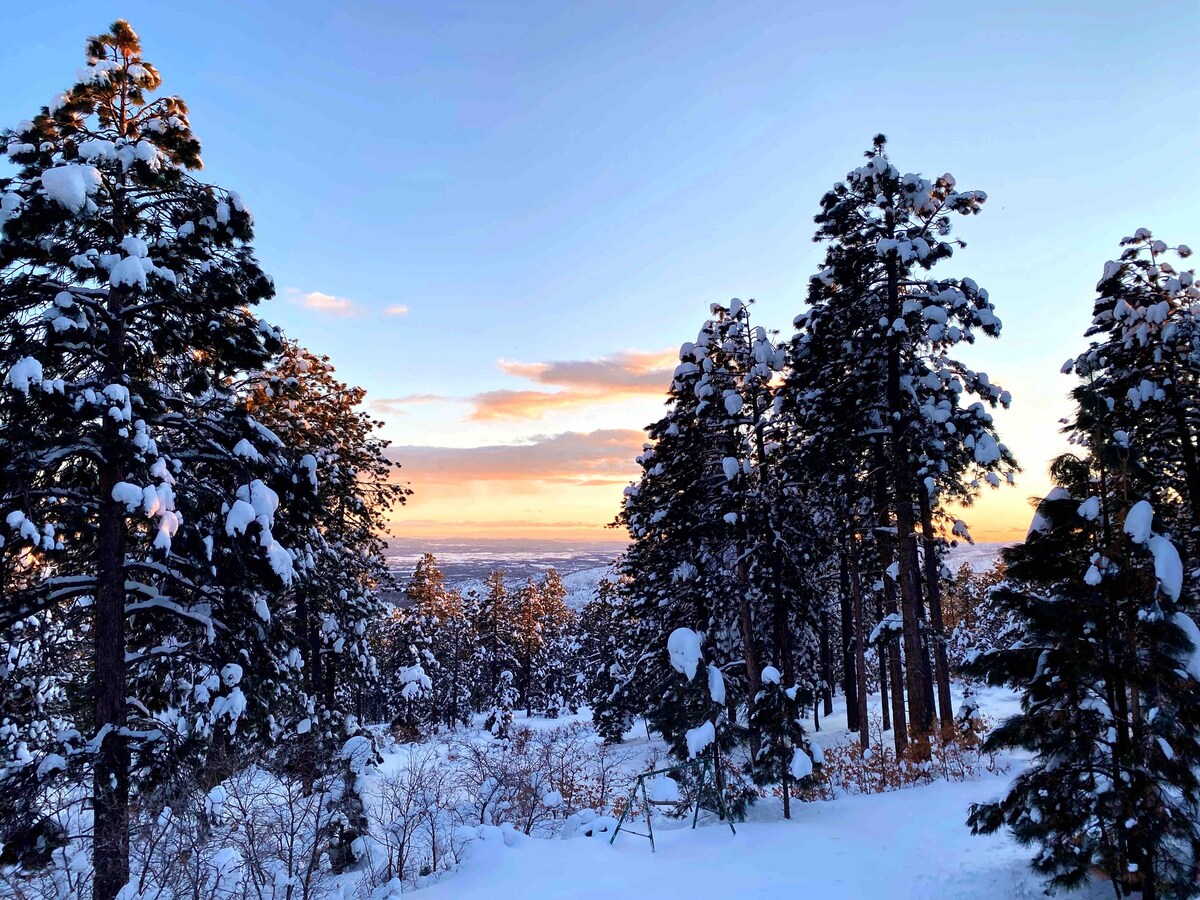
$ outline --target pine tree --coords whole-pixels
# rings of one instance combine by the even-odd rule
[[[1181,558],[1145,500],[1132,503],[1138,494],[1126,466],[1129,455],[1123,441],[1094,441],[1088,458],[1064,457],[1054,464],[1057,488],[1041,503],[1027,542],[1006,551],[1007,581],[994,591],[997,603],[1023,627],[1021,640],[983,653],[965,667],[968,673],[1022,690],[1022,709],[987,736],[985,750],[1020,748],[1036,753],[1033,764],[1018,776],[1004,800],[972,806],[969,822],[976,833],[991,833],[1006,825],[1020,842],[1041,847],[1032,864],[1052,888],[1079,886],[1094,868],[1107,873],[1120,896],[1189,897],[1200,874],[1200,783],[1196,774],[1200,761],[1200,630],[1177,608],[1182,580]]]
[[[990,833],[1007,824],[1020,841],[1041,845],[1032,865],[1055,887],[1079,885],[1093,868],[1107,873],[1121,897],[1139,891],[1144,898],[1191,896],[1200,874],[1200,631],[1185,611],[1194,601],[1179,548],[1194,528],[1187,474],[1189,452],[1191,313],[1180,295],[1184,282],[1161,257],[1167,250],[1143,230],[1127,240],[1121,263],[1108,262],[1099,285],[1089,337],[1103,337],[1069,364],[1084,380],[1072,391],[1077,410],[1065,429],[1080,453],[1061,456],[1051,468],[1057,488],[1041,503],[1025,543],[1006,552],[1007,578],[990,597],[1021,631],[1020,639],[981,653],[966,671],[1022,690],[1022,711],[990,734],[985,748],[1023,747],[1038,754],[1001,802],[974,806],[969,820],[975,832]]]
[[[92,768],[94,897],[113,899],[128,879],[130,772],[168,774],[182,747],[204,747],[221,734],[267,728],[264,708],[285,691],[289,663],[276,657],[271,630],[271,603],[303,566],[284,545],[290,538],[279,506],[306,487],[285,485],[296,461],[236,401],[240,378],[262,368],[281,344],[278,332],[249,312],[273,290],[253,256],[251,218],[239,196],[201,182],[188,173],[200,167],[199,144],[189,127],[187,106],[178,97],[149,98],[161,82],[129,24],[118,20],[108,33],[89,40],[79,82],[4,136],[3,151],[19,172],[0,181],[0,371],[4,371],[0,403],[0,504],[9,531],[3,551],[4,606],[0,629],[37,615],[67,615],[93,635],[66,704],[77,714],[77,737],[66,739],[65,755]],[[88,711],[78,690],[94,698]]]
[[[515,653],[515,630],[513,602],[504,579],[504,571],[498,570],[489,574],[485,581],[485,592],[477,599],[475,620],[478,637],[474,667],[476,678],[473,692],[475,709],[489,711],[489,722],[509,723],[518,702],[516,675],[519,668]],[[501,724],[500,730],[507,734],[507,724]],[[504,672],[508,673],[507,678],[501,678]]]
[[[1089,390],[1106,399],[1113,428],[1128,435],[1131,450],[1141,454],[1141,461],[1157,470],[1153,499],[1161,515],[1169,517],[1182,539],[1189,570],[1195,566],[1200,522],[1200,333],[1196,307],[1200,294],[1193,270],[1183,270],[1171,263],[1172,249],[1179,259],[1188,259],[1192,252],[1185,244],[1172,248],[1143,228],[1123,240],[1121,258],[1106,263],[1097,290],[1091,325],[1087,331],[1090,348],[1063,367],[1088,380]]]
[[[811,744],[801,721],[806,705],[812,701],[812,694],[798,685],[784,686],[779,670],[769,665],[762,673],[762,687],[753,704],[752,715],[761,738],[761,745],[755,757],[753,775],[755,783],[761,786],[780,785],[783,793],[785,814],[787,818],[793,782],[803,786],[814,772],[814,762],[822,761],[821,751]]]
[[[623,601],[620,589],[615,581],[606,577],[598,583],[596,596],[585,605],[580,615],[579,630],[580,640],[578,674],[581,685],[583,702],[591,707],[597,731],[607,739],[616,732],[614,740],[619,740],[629,728],[624,721],[610,721],[611,708],[607,705],[624,676],[626,649],[620,624],[623,617],[620,606]]]
[[[979,335],[997,336],[1000,326],[986,292],[968,278],[932,279],[922,274],[952,255],[955,242],[948,240],[951,214],[977,214],[986,198],[982,192],[959,192],[949,174],[932,181],[917,175],[900,175],[884,153],[885,138],[878,135],[865,165],[853,171],[822,198],[816,240],[827,243],[824,267],[810,282],[810,310],[798,318],[786,399],[797,428],[824,442],[829,451],[842,443],[863,469],[848,475],[855,481],[874,481],[867,473],[880,473],[881,494],[868,492],[881,528],[896,531],[894,571],[886,547],[883,562],[899,596],[910,724],[920,744],[932,724],[932,693],[924,600],[930,601],[937,658],[936,674],[945,720],[949,690],[939,616],[937,549],[932,528],[940,503],[967,498],[977,485],[976,470],[996,480],[1016,467],[1014,459],[994,435],[987,407],[1008,403],[1008,393],[949,357],[950,349]],[[923,591],[918,549],[918,528],[924,531],[928,565]],[[979,400],[963,409],[962,398],[971,394]],[[972,426],[966,435],[958,433],[964,423]],[[853,496],[845,508],[859,508]]]
[[[440,675],[438,659],[434,652],[433,619],[411,609],[393,607],[376,623],[371,644],[377,663],[384,708],[392,726],[406,730],[411,738],[415,738],[439,721],[440,716],[433,697],[433,678]],[[427,678],[429,682],[428,690],[423,687]]]
[[[594,711],[607,741],[619,741],[636,715],[645,715],[649,725],[676,733],[689,716],[670,687],[676,679],[663,650],[668,636],[682,626],[703,634],[719,669],[740,659],[742,672],[746,672],[737,587],[730,551],[732,531],[725,470],[725,409],[711,410],[721,397],[711,378],[718,339],[715,320],[707,321],[695,341],[684,344],[670,390],[667,414],[647,429],[650,440],[637,460],[643,472],[639,481],[626,489],[619,521],[629,532],[631,541],[617,566],[623,598],[619,623],[627,648],[621,681]],[[731,675],[729,705],[749,705],[745,678]]]
[[[410,609],[421,615],[438,620],[461,614],[461,595],[448,591],[445,585],[445,577],[432,553],[426,552],[418,561],[405,590]]]
[[[513,652],[516,664],[515,675],[518,700],[517,705],[525,708],[527,718],[532,715],[535,694],[534,677],[535,665],[541,659],[545,645],[543,599],[539,585],[530,577],[512,596]]]
[[[566,589],[556,569],[550,568],[545,573],[538,586],[540,596],[542,645],[540,658],[537,663],[535,702],[540,713],[549,718],[556,718],[566,711],[577,709],[579,693],[574,675],[577,669],[576,656],[579,650],[578,617],[566,604]]]
[[[305,578],[287,593],[289,623],[303,660],[303,682],[309,710],[317,725],[306,733],[333,744],[319,755],[326,762],[356,730],[347,717],[356,715],[360,690],[376,676],[376,666],[367,635],[368,624],[380,615],[376,589],[390,582],[381,534],[390,511],[405,502],[409,489],[391,478],[398,466],[384,455],[389,443],[376,435],[382,424],[360,409],[366,392],[339,381],[330,360],[287,342],[279,358],[255,383],[245,404],[252,415],[287,444],[299,461],[292,478],[312,488],[303,505],[292,510],[292,518],[303,531],[303,543],[298,547],[309,561]]]

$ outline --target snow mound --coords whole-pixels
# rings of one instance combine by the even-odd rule
[[[1182,589],[1183,569],[1181,558],[1173,543],[1166,536],[1154,535],[1149,539],[1148,546],[1154,558],[1156,576],[1164,593],[1173,601],[1178,601]]]
[[[685,675],[689,681],[695,677],[701,653],[700,648],[701,636],[691,628],[682,627],[674,630],[669,637],[667,647],[672,667],[677,671]]]
[[[1137,502],[1129,511],[1124,522],[1124,531],[1134,543],[1144,544],[1150,539],[1153,517],[1153,508],[1149,502],[1144,500]]]
[[[100,172],[94,166],[72,164],[44,170],[41,177],[42,185],[50,199],[74,213],[80,212],[86,204],[88,197],[96,192],[102,183]]]
[[[689,758],[695,758],[715,741],[715,726],[711,721],[707,721],[701,725],[687,731],[685,737]]]
[[[801,748],[797,747],[794,751],[789,770],[792,777],[798,780],[808,777],[813,774],[813,759]]]

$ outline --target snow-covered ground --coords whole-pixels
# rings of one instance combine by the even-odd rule
[[[963,824],[968,804],[1000,795],[1009,776],[991,776],[974,782],[936,784],[889,793],[795,805],[792,820],[754,821],[776,811],[756,809],[751,820],[739,825],[736,837],[724,826],[656,828],[657,852],[652,855],[645,839],[620,834],[611,847],[606,837],[540,840],[494,831],[470,845],[462,869],[420,893],[428,900],[494,900],[498,898],[606,900],[613,898],[780,898],[1018,898],[1043,896],[1038,880],[1027,867],[1029,852],[1006,837],[974,837]]]
[[[693,831],[683,822],[656,819],[656,854],[644,838],[620,833],[612,846],[607,834],[566,839],[526,837],[509,828],[483,828],[467,847],[462,865],[419,892],[426,900],[472,900],[572,898],[606,900],[613,898],[763,898],[1032,898],[1044,896],[1040,881],[1027,867],[1032,850],[1018,846],[1007,834],[987,837],[973,836],[965,824],[969,804],[997,798],[1025,762],[1007,757],[1004,772],[957,783],[940,782],[876,795],[845,796],[831,801],[793,804],[793,819],[783,821],[778,801],[760,801],[732,836],[727,826],[714,821]],[[629,765],[634,772],[662,745],[638,724],[627,737]],[[976,696],[985,714],[998,721],[1017,709],[1017,698],[1006,690],[986,689]],[[840,702],[814,738],[825,747],[849,739]],[[1112,892],[1098,884],[1075,897],[1098,898]],[[385,771],[395,766],[407,748],[399,748],[382,764]],[[538,729],[555,727],[563,722],[533,719],[526,724]]]

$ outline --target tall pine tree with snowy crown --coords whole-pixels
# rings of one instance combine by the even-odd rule
[[[976,833],[991,833],[1006,825],[1021,842],[1040,846],[1032,865],[1052,887],[1074,887],[1098,870],[1110,878],[1119,896],[1193,897],[1200,869],[1200,631],[1188,613],[1195,610],[1195,582],[1180,552],[1196,529],[1190,480],[1196,337],[1191,273],[1177,273],[1165,258],[1168,248],[1142,228],[1125,241],[1121,260],[1106,263],[1093,308],[1089,349],[1063,367],[1082,378],[1073,392],[1077,410],[1065,430],[1080,452],[1062,456],[1051,466],[1056,487],[1039,505],[1026,541],[1005,552],[1006,579],[990,597],[1018,637],[984,650],[964,667],[968,673],[1020,689],[1023,709],[987,736],[987,749],[1021,748],[1036,753],[1033,765],[1019,775],[1003,800],[973,806],[969,821]]]
[[[968,278],[932,278],[923,274],[952,256],[957,241],[950,240],[951,216],[977,214],[987,197],[981,191],[958,191],[951,175],[931,180],[917,174],[901,175],[885,155],[885,137],[878,135],[864,165],[852,171],[822,198],[815,239],[826,244],[824,267],[810,282],[809,310],[797,318],[791,374],[782,401],[802,433],[825,430],[836,445],[861,446],[864,436],[874,436],[874,450],[862,449],[861,459],[871,458],[871,468],[857,480],[871,482],[879,475],[880,494],[872,498],[878,517],[875,534],[895,533],[894,547],[884,547],[885,578],[899,597],[909,721],[919,748],[933,724],[934,680],[943,724],[950,722],[948,673],[940,618],[938,549],[934,520],[947,500],[969,501],[983,479],[997,486],[1017,469],[1014,457],[996,437],[989,408],[1010,403],[1007,392],[949,356],[956,344],[973,342],[978,334],[997,337],[1001,326],[986,292]],[[926,561],[923,572],[918,551],[918,535],[923,532]],[[930,630],[936,664],[930,669]],[[926,625],[926,601],[933,621]]]
[[[4,599],[0,625],[8,634],[35,615],[67,618],[92,639],[80,647],[83,676],[66,685],[62,717],[71,725],[52,740],[38,742],[44,756],[33,762],[43,793],[65,768],[92,770],[94,897],[112,900],[128,880],[130,783],[169,771],[182,752],[230,741],[251,727],[270,728],[264,709],[284,689],[289,663],[273,656],[272,601],[297,574],[280,509],[291,491],[305,492],[283,445],[236,400],[246,373],[261,370],[281,345],[279,333],[249,311],[274,291],[251,251],[251,218],[239,196],[194,179],[201,162],[185,103],[175,96],[151,97],[161,82],[129,24],[118,20],[106,34],[90,39],[78,83],[3,137],[3,152],[20,171],[0,181],[0,505],[5,529],[0,568]]]

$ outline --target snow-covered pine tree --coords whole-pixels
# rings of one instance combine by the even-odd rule
[[[619,740],[628,728],[624,719],[612,724],[608,719],[613,710],[606,705],[623,678],[627,650],[625,637],[619,623],[622,618],[620,607],[623,597],[616,581],[606,577],[598,583],[596,596],[584,606],[580,614],[579,629],[580,648],[578,653],[577,678],[580,683],[582,701],[592,709],[593,720],[599,733],[607,738],[617,731],[615,739]]]
[[[779,465],[785,479],[791,520],[813,523],[801,545],[814,558],[812,568],[836,572],[843,668],[843,685],[848,701],[848,725],[858,732],[863,746],[868,746],[866,692],[872,677],[867,671],[869,642],[882,617],[899,620],[894,579],[885,576],[895,552],[889,536],[895,533],[888,509],[884,438],[887,432],[876,386],[884,376],[881,357],[852,352],[855,343],[842,333],[840,351],[832,329],[816,324],[826,311],[820,306],[795,318],[796,334],[789,353],[785,380],[776,398],[785,446]],[[879,675],[885,729],[892,725],[897,754],[905,752],[908,745],[900,647],[890,628],[885,639],[876,644],[881,660]]]
[[[406,685],[405,677],[412,665],[419,665],[432,683],[431,689],[423,698],[414,722],[422,726],[439,724],[448,726],[467,721],[475,708],[472,693],[476,685],[476,668],[479,664],[479,636],[475,628],[476,600],[445,586],[445,577],[432,553],[425,553],[418,561],[406,588],[406,605],[388,611],[379,625],[374,640],[384,695],[395,715],[402,711],[412,720],[415,705],[402,695]]]
[[[934,509],[940,498],[961,494],[963,474],[970,465],[1011,468],[1015,463],[990,431],[985,407],[1007,402],[1007,395],[983,377],[963,378],[966,368],[949,362],[948,349],[979,334],[997,336],[1001,327],[986,293],[969,278],[933,279],[920,276],[951,255],[956,241],[949,240],[951,214],[977,214],[986,198],[982,192],[957,190],[949,174],[932,181],[916,174],[901,175],[884,154],[885,139],[880,134],[867,154],[867,163],[851,172],[822,198],[816,240],[827,243],[823,268],[810,282],[809,311],[797,319],[796,345],[811,357],[801,371],[815,378],[792,379],[792,399],[810,403],[837,395],[835,385],[848,385],[857,399],[844,413],[859,413],[849,426],[856,434],[883,432],[887,498],[896,528],[896,568],[892,576],[898,588],[902,618],[910,726],[921,745],[932,723],[932,696],[918,542],[923,492]],[[963,393],[979,396],[970,413],[984,425],[987,438],[954,439],[955,410]],[[938,666],[941,695],[948,698],[945,665]]]
[[[527,717],[531,716],[535,701],[533,696],[537,691],[534,682],[535,665],[543,658],[545,648],[543,599],[539,584],[531,577],[511,595],[512,606],[513,642],[512,651],[515,657],[516,667],[514,671],[518,699],[516,704],[525,709]]]
[[[461,612],[461,595],[450,593],[445,585],[445,577],[433,553],[425,552],[418,560],[405,590],[405,595],[409,604],[409,608],[423,615],[433,618],[442,619]]]
[[[759,786],[779,785],[783,793],[785,818],[788,814],[793,783],[802,786],[814,773],[814,764],[824,760],[819,746],[811,743],[801,721],[806,707],[812,700],[812,694],[797,684],[783,685],[781,672],[771,665],[763,670],[759,695],[755,698],[751,713],[761,740],[752,777]]]
[[[1142,227],[1121,242],[1121,258],[1105,263],[1088,331],[1089,349],[1065,365],[1090,383],[1089,390],[1103,396],[1112,406],[1113,427],[1129,434],[1131,450],[1139,453],[1144,464],[1156,469],[1153,498],[1157,512],[1181,539],[1189,571],[1200,557],[1200,448],[1200,324],[1197,320],[1197,305],[1200,295],[1193,270],[1184,270],[1172,262],[1172,258],[1188,259],[1193,251],[1184,244],[1173,248]],[[1195,585],[1188,584],[1189,595],[1195,593]]]
[[[376,660],[383,710],[392,725],[407,732],[407,738],[416,739],[430,726],[439,722],[439,711],[435,706],[433,682],[440,673],[438,660],[434,652],[433,618],[411,608],[391,607],[375,625],[371,635],[372,652]]]
[[[667,414],[647,429],[650,440],[637,460],[642,470],[640,481],[626,488],[618,523],[629,531],[631,543],[616,565],[624,601],[620,606],[620,627],[628,648],[622,679],[607,699],[598,699],[594,712],[607,740],[618,741],[637,715],[645,715],[650,726],[677,736],[687,729],[689,717],[670,688],[677,678],[662,650],[669,635],[682,626],[703,634],[718,667],[739,666],[744,677],[730,675],[729,707],[747,706],[744,654],[738,624],[737,579],[732,570],[730,513],[725,466],[724,406],[702,422],[708,408],[723,401],[711,378],[716,331],[715,320],[707,321],[694,342],[684,343],[669,392]]]
[[[473,667],[476,677],[472,692],[475,708],[489,713],[489,728],[506,734],[514,710],[519,702],[516,681],[518,666],[515,654],[515,614],[513,600],[505,581],[505,572],[496,569],[485,578],[484,591],[475,604],[475,622],[478,639]]]
[[[1004,581],[1006,570],[1003,559],[998,559],[988,571],[975,572],[968,563],[963,563],[959,570],[946,584],[946,626],[948,634],[948,653],[952,671],[957,672],[965,661],[972,658],[978,651],[1006,646],[1019,638],[1019,626],[997,606],[993,596],[993,589]]]
[[[1184,575],[1179,555],[1148,501],[1141,500],[1128,463],[1131,454],[1124,439],[1092,433],[1087,457],[1062,456],[1052,467],[1057,487],[1040,505],[1026,542],[1006,550],[1007,579],[992,596],[1023,630],[1017,642],[983,652],[965,666],[966,672],[1022,691],[1021,711],[988,734],[985,750],[1020,748],[1036,753],[1033,764],[1016,778],[1005,799],[972,807],[969,822],[976,833],[991,833],[1006,825],[1020,842],[1040,846],[1032,864],[1052,888],[1078,886],[1096,869],[1109,876],[1119,896],[1190,898],[1200,872],[1200,780],[1200,630],[1177,608]]]
[[[567,711],[578,708],[580,693],[575,674],[578,670],[579,633],[579,617],[565,602],[567,591],[556,569],[551,568],[546,571],[538,586],[542,616],[541,635],[543,643],[534,681],[534,701],[540,714],[549,718],[555,718]]]
[[[354,862],[351,848],[365,826],[365,804],[358,787],[361,780],[346,767],[344,750],[352,739],[372,737],[358,722],[362,693],[378,676],[367,627],[379,617],[378,587],[391,583],[381,536],[391,509],[404,503],[409,489],[392,477],[398,466],[384,454],[389,443],[376,435],[382,424],[360,408],[366,392],[338,380],[330,360],[287,342],[277,361],[257,379],[245,403],[251,414],[284,442],[298,462],[291,481],[305,486],[302,499],[289,507],[289,517],[297,533],[296,548],[306,561],[305,578],[297,580],[286,593],[278,618],[287,632],[287,649],[298,648],[304,664],[300,673],[304,706],[290,722],[280,708],[272,711],[281,734],[283,762],[311,787],[317,779],[343,778],[329,793],[338,806],[324,837],[336,867]]]
[[[305,578],[288,590],[288,622],[303,660],[303,683],[308,702],[306,732],[328,745],[318,756],[321,765],[331,759],[357,727],[347,731],[347,716],[356,716],[360,691],[375,677],[376,667],[367,635],[368,625],[380,615],[376,589],[390,582],[381,536],[390,510],[404,502],[410,490],[392,477],[398,467],[384,455],[388,443],[376,434],[382,424],[360,408],[366,392],[339,381],[331,362],[288,341],[278,359],[255,383],[246,403],[251,415],[283,440],[300,462],[292,478],[311,487],[304,502],[291,511],[291,518],[302,536],[297,547],[308,560]]]
[[[280,345],[279,333],[249,312],[273,290],[251,252],[251,218],[239,196],[194,179],[201,157],[182,99],[150,96],[161,82],[129,24],[118,20],[106,34],[90,39],[79,82],[3,137],[3,151],[19,172],[0,181],[0,402],[5,599],[0,629],[37,615],[69,615],[92,636],[67,692],[75,727],[63,730],[57,758],[34,763],[53,776],[61,758],[91,766],[95,898],[114,898],[128,879],[130,775],[170,770],[174,751],[211,741],[217,720],[228,737],[280,690],[289,664],[272,658],[271,603],[297,571],[278,513],[277,484],[291,467],[284,448],[234,400],[239,377],[262,368]]]

